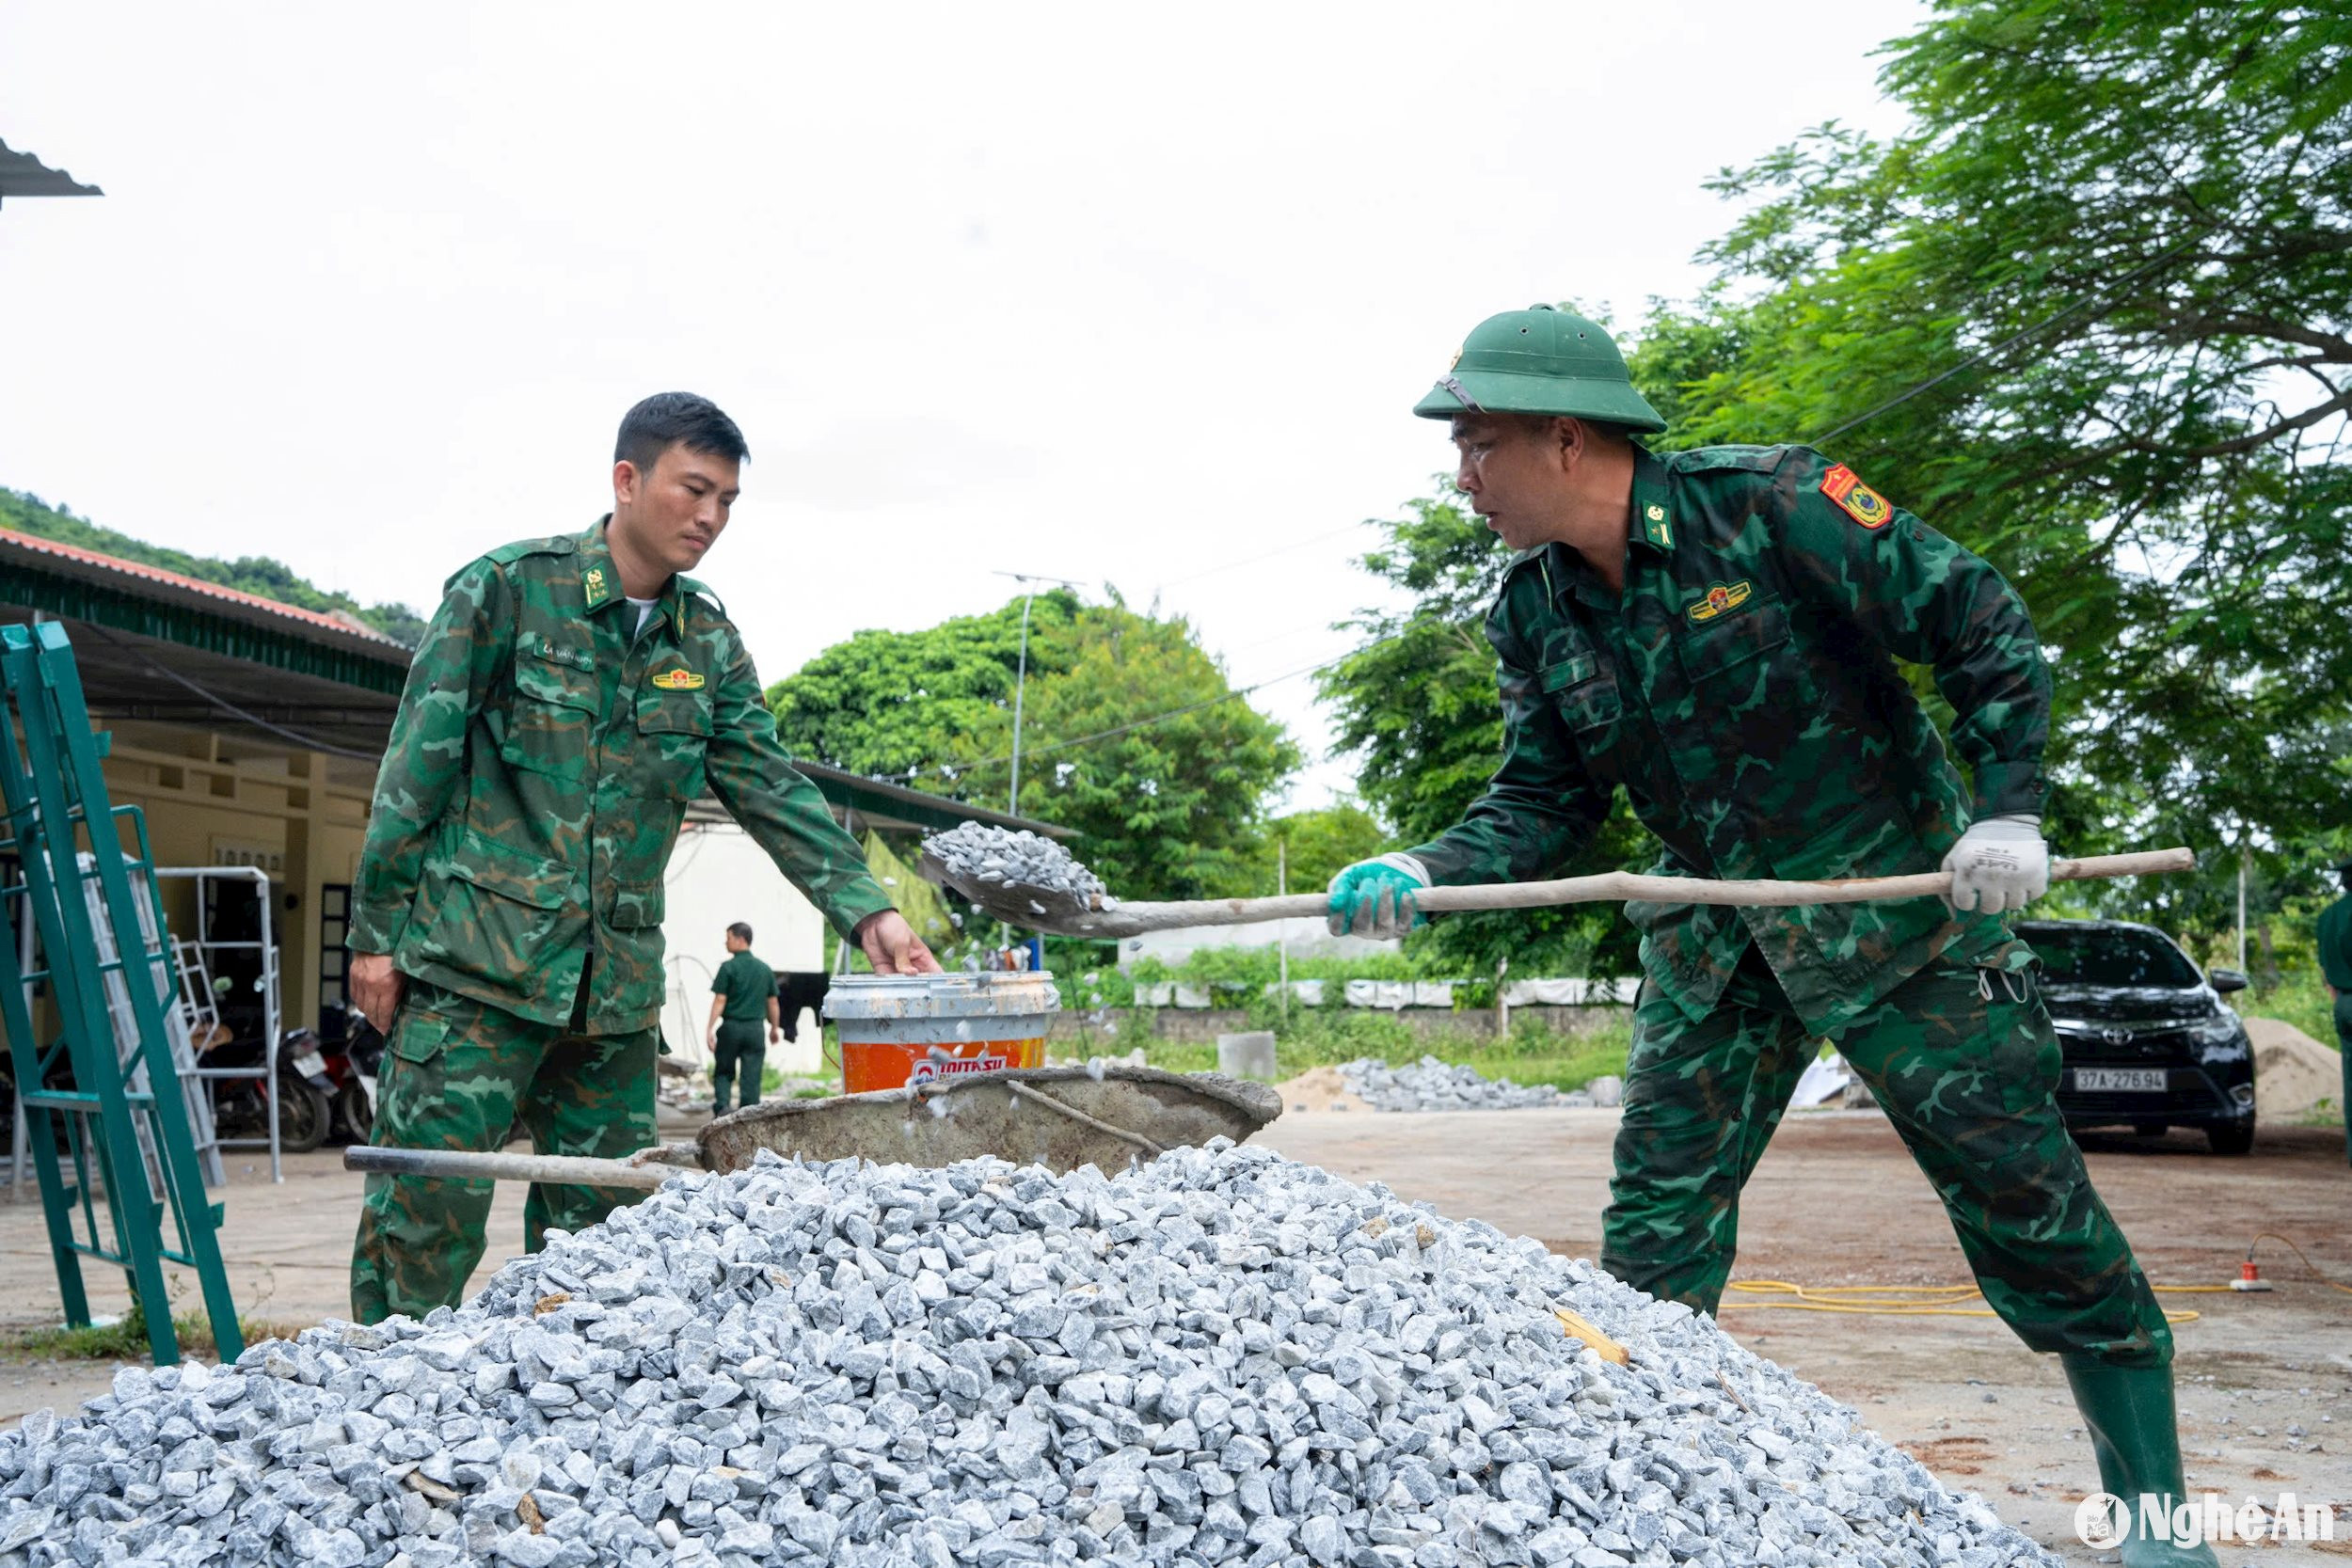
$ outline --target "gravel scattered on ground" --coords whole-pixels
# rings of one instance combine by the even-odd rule
[[[1072,895],[1085,900],[1099,900],[1097,907],[1107,909],[1117,906],[1103,881],[1058,843],[1028,832],[967,821],[955,828],[924,840],[925,850],[936,855],[956,878],[981,882],[1032,887]]]
[[[108,1562],[369,1568],[814,1563],[856,1567],[1114,1563],[1375,1568],[2003,1564],[2053,1561],[1975,1497],[1956,1496],[1839,1405],[1677,1306],[1655,1303],[1584,1264],[1259,1149],[1216,1142],[1110,1179],[976,1160],[944,1169],[784,1162],[770,1154],[737,1175],[687,1174],[606,1223],[507,1264],[472,1304],[368,1328],[335,1323],[251,1348],[232,1368],[130,1369],[76,1416],[36,1415],[0,1440],[0,1568]],[[1631,1352],[1619,1367],[1562,1332],[1552,1308],[1566,1305]]]
[[[1565,1093],[1551,1085],[1521,1086],[1506,1079],[1488,1079],[1471,1066],[1449,1064],[1433,1055],[1423,1055],[1418,1063],[1393,1068],[1375,1058],[1362,1058],[1343,1064],[1339,1070],[1348,1089],[1375,1110],[1392,1112],[1521,1109],[1616,1103],[1615,1100],[1579,1090]]]

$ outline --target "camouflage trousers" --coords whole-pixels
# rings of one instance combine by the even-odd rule
[[[766,1042],[765,1022],[729,1021],[721,1022],[715,1034],[712,1069],[715,1113],[723,1116],[730,1110],[730,1090],[739,1069],[741,1084],[736,1108],[758,1103],[762,1093]]]
[[[2013,942],[1978,967],[1960,961],[1934,961],[1834,1037],[1839,1052],[1877,1099],[1939,1196],[1988,1304],[2035,1351],[2085,1353],[2111,1365],[2155,1366],[2170,1361],[2170,1332],[2122,1233],[2097,1195],[2054,1100],[2061,1060],[2026,948]],[[1601,1259],[1607,1271],[1637,1289],[1714,1313],[1735,1260],[1739,1198],[1818,1048],[1770,975],[1754,958],[1740,967],[1715,1010],[1697,1023],[1647,986],[1637,1006]]]
[[[659,1029],[594,1037],[516,1017],[502,1009],[410,980],[383,1060],[373,1141],[386,1147],[471,1151],[499,1150],[518,1118],[540,1154],[614,1157],[656,1143],[655,1089]],[[353,1258],[351,1289],[354,1320],[369,1324],[396,1314],[421,1318],[437,1305],[457,1305],[484,1251],[494,1182],[374,1174],[368,1177]],[[646,1196],[639,1190],[533,1183],[525,1203],[524,1249],[536,1252],[549,1227],[576,1231]]]

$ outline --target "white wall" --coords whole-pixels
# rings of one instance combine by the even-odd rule
[[[1120,942],[1119,967],[1126,970],[1147,956],[1171,966],[1180,966],[1192,952],[1217,947],[1269,948],[1285,942],[1292,958],[1353,958],[1401,951],[1401,940],[1377,941],[1351,936],[1332,937],[1321,917],[1305,917],[1227,926],[1204,926],[1152,932],[1127,939]]]
[[[699,1066],[706,1058],[705,1041],[712,976],[725,958],[725,927],[739,920],[754,927],[753,953],[775,970],[821,970],[831,968],[834,939],[820,914],[779,872],[764,851],[736,823],[686,824],[667,870],[664,934],[669,988],[661,1022],[675,1059]],[[771,1047],[766,1063],[787,1072],[814,1072],[822,1062],[817,1019],[804,1013],[798,1043]]]

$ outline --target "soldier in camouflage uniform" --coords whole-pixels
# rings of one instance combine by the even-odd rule
[[[1723,447],[1653,455],[1629,436],[1661,429],[1602,327],[1539,308],[1488,319],[1416,413],[1453,421],[1462,490],[1516,554],[1486,622],[1507,729],[1501,768],[1461,822],[1430,843],[1343,869],[1330,888],[1332,929],[1388,936],[1417,923],[1419,888],[1551,877],[1592,842],[1617,787],[1661,843],[1660,875],[1817,879],[1950,870],[1952,898],[1774,909],[1633,903],[1646,980],[1636,1011],[1601,1261],[1620,1279],[1713,1313],[1735,1258],[1738,1200],[1820,1037],[1832,1038],[1873,1092],[1937,1191],[1989,1303],[2029,1345],[2062,1356],[2111,1493],[2180,1495],[2168,1325],[2123,1237],[2094,1191],[2054,1101],[2060,1053],[2035,988],[2036,958],[1994,917],[2045,891],[2048,858],[2040,834],[2050,685],[2026,608],[1994,569],[1806,447]],[[1927,666],[1956,714],[1950,736],[1974,786],[1966,789],[1895,661]],[[2135,1538],[2126,1562],[2213,1561]]]
[[[353,999],[389,1038],[374,1138],[386,1147],[495,1150],[518,1117],[540,1153],[616,1157],[657,1142],[654,1092],[663,968],[664,871],[689,801],[714,794],[840,932],[858,941],[879,973],[939,967],[866,870],[859,849],[781,749],[751,658],[710,591],[686,576],[725,526],[746,450],[736,424],[707,400],[674,392],[638,404],[620,427],[612,513],[583,532],[503,546],[456,574],[417,652],[381,769],[355,893],[350,940]],[[483,1251],[491,1182],[373,1175],[368,1180],[352,1268],[353,1314],[362,1323],[455,1303]],[[526,1205],[526,1248],[538,1249],[548,1227],[577,1230],[642,1195],[617,1189],[534,1183]]]

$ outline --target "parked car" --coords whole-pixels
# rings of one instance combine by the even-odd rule
[[[2253,1053],[2242,1022],[2222,997],[2247,987],[2246,975],[2218,968],[2206,976],[2167,935],[2150,927],[2115,921],[2024,921],[2011,927],[2042,957],[2043,993],[2065,1061],[2057,1100],[2071,1128],[2126,1126],[2144,1135],[2157,1135],[2177,1125],[2202,1127],[2215,1154],[2238,1155],[2249,1151],[2255,1133],[2256,1092]]]

